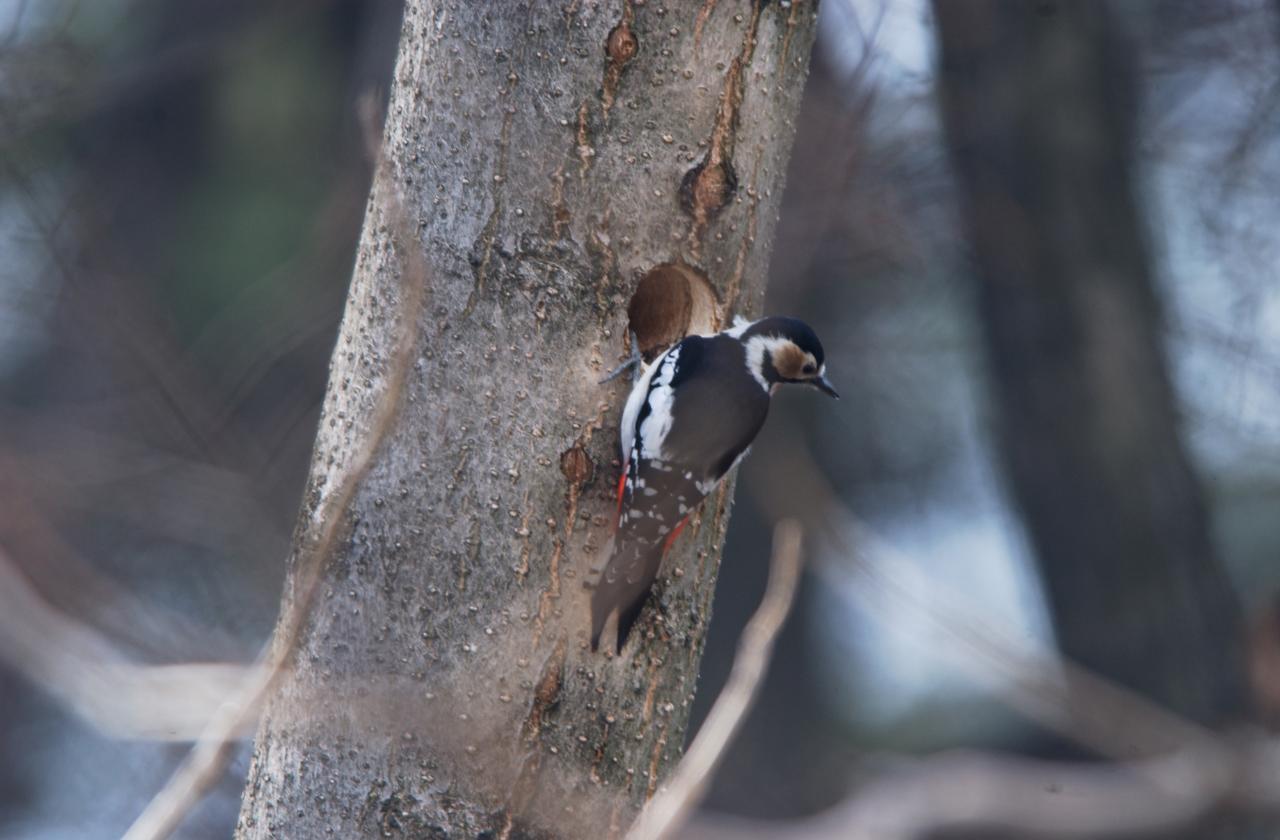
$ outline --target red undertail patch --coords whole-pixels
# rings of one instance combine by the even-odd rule
[[[667,537],[663,547],[663,557],[667,554],[671,548],[674,542],[688,522],[690,517],[687,514],[677,525]]]
[[[626,482],[629,466],[629,461],[623,464],[622,472],[619,478],[617,490],[617,499],[614,524],[613,529],[616,533],[620,519],[622,510]]]

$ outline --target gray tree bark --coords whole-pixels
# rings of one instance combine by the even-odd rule
[[[498,3],[408,0],[383,143],[387,174],[373,189],[332,369],[282,609],[287,613],[298,596],[298,556],[318,527],[316,516],[363,437],[389,363],[404,264],[393,207],[402,206],[430,271],[417,348],[398,418],[346,514],[346,535],[324,565],[322,582],[288,677],[264,714],[236,836],[599,837],[624,829],[679,754],[697,674],[732,493],[731,482],[709,500],[671,552],[652,601],[621,658],[589,653],[586,580],[609,536],[619,464],[616,427],[628,384],[596,385],[600,374],[623,354],[627,304],[639,280],[661,264],[709,280],[719,299],[712,321],[758,311],[792,134],[814,33],[815,3],[669,2],[634,0]]]
[[[1121,32],[1101,1],[1029,3],[1018,0],[973,0],[964,4],[934,2],[941,49],[940,82],[949,140],[973,253],[1001,444],[1012,489],[1040,562],[1060,646],[1074,660],[1197,721],[1220,724],[1249,717],[1238,603],[1212,546],[1208,512],[1180,435],[1177,406],[1163,351],[1162,320],[1132,181],[1136,84]]]

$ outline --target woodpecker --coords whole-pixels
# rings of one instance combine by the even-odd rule
[[[691,513],[744,455],[764,424],[773,392],[785,383],[808,384],[836,399],[839,395],[825,376],[824,350],[812,329],[798,319],[774,316],[751,322],[740,321],[731,329],[709,336],[689,335],[657,357],[637,378],[624,408],[620,430],[623,470],[618,486],[617,519],[608,560],[591,599],[591,648],[596,651],[607,619],[617,610],[616,652],[620,652],[640,612],[666,553]]]

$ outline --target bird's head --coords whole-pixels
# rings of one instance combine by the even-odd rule
[[[823,348],[815,333],[806,323],[794,318],[776,316],[762,319],[747,326],[740,337],[746,348],[748,367],[755,378],[771,391],[779,385],[789,383],[810,385],[834,398],[840,397],[825,375],[825,362]]]

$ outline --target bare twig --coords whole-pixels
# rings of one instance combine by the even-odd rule
[[[953,663],[996,692],[1005,703],[1043,726],[1100,754],[1121,761],[1192,747],[1201,751],[1205,759],[1219,752],[1215,733],[1176,715],[1124,687],[1100,677],[1062,657],[1058,652],[1022,641],[980,616],[979,610],[937,582],[915,571],[899,552],[841,507],[830,509],[835,524],[833,544],[842,555],[853,558],[853,572],[862,580],[867,597],[862,598],[872,612],[897,616],[904,609],[938,626],[948,637],[958,642]],[[819,574],[841,574],[835,566],[820,567]]]
[[[111,641],[91,627],[74,620],[46,602],[0,548],[0,659],[36,683],[97,729],[110,737],[192,740],[210,720],[224,697],[240,685],[249,670],[242,665],[224,664],[143,665],[129,660]]]
[[[383,389],[368,418],[362,442],[336,487],[324,497],[311,523],[318,532],[313,538],[300,538],[293,582],[294,594],[272,640],[266,645],[252,676],[240,692],[226,702],[182,764],[130,828],[124,840],[164,840],[216,782],[229,759],[236,734],[251,722],[286,670],[319,587],[325,563],[336,542],[348,508],[396,418],[418,335],[417,325],[429,282],[429,271],[404,207],[395,179],[378,167],[387,216],[402,257],[398,340],[387,366]]]
[[[701,799],[712,774],[751,707],[769,664],[775,639],[792,606],[800,575],[802,529],[793,519],[778,523],[775,533],[770,578],[761,604],[743,631],[734,663],[727,682],[689,748],[666,785],[644,809],[627,835],[628,840],[662,840],[680,827]]]
[[[1158,755],[1182,748],[1199,748],[1206,756],[1214,754],[1218,739],[1213,732],[1166,710],[1126,688],[1102,678],[1069,661],[1055,651],[1030,644],[986,620],[978,606],[918,571],[886,540],[842,505],[805,447],[797,446],[759,456],[773,464],[776,457],[794,480],[788,488],[764,487],[763,501],[773,515],[784,516],[797,507],[809,516],[808,530],[819,533],[836,555],[849,562],[816,564],[815,573],[830,579],[856,577],[869,611],[891,620],[905,610],[931,622],[956,643],[954,664],[993,690],[1007,705],[1053,731],[1107,757],[1122,761]]]
[[[839,836],[869,840],[908,840],[931,836],[942,830],[1000,830],[1037,838],[1099,838],[1140,834],[1165,836],[1206,816],[1230,794],[1234,778],[1215,772],[1215,763],[1203,761],[1195,752],[1183,751],[1136,763],[1090,764],[1043,761],[969,752],[945,754],[924,761],[902,773],[891,773],[866,787],[822,822],[830,826],[841,825],[852,828]]]
[[[1280,80],[1273,80],[1259,99],[1248,119],[1244,123],[1223,160],[1220,170],[1223,180],[1220,190],[1220,201],[1226,198],[1246,180],[1251,159],[1256,156],[1268,133],[1274,131],[1277,113],[1280,109]]]
[[[794,479],[784,499],[765,488],[765,505],[778,515],[790,511],[801,496],[800,509],[812,516],[810,524],[848,564],[819,564],[816,573],[830,577],[856,575],[869,611],[893,620],[905,610],[933,622],[958,644],[952,662],[993,689],[1010,707],[1115,762],[1086,765],[1035,761],[968,753],[929,758],[905,772],[880,775],[827,815],[783,826],[774,824],[764,834],[737,820],[701,819],[687,837],[871,838],[897,840],[929,836],[942,829],[1004,828],[1039,837],[1125,836],[1182,829],[1222,807],[1255,814],[1280,811],[1280,741],[1268,738],[1234,739],[1216,734],[1074,664],[1053,651],[1030,646],[987,622],[972,605],[912,568],[897,551],[838,501],[807,452],[798,446],[777,456],[784,457]]]
[[[1012,833],[1020,837],[1063,840],[1136,836],[1166,836],[1195,823],[1236,793],[1236,779],[1218,774],[1194,753],[1180,752],[1136,763],[1089,764],[1044,761],[967,751],[958,751],[904,764],[878,776],[835,807],[807,819],[763,824],[737,818],[707,815],[696,818],[681,836],[687,840],[760,840],[765,837],[780,840],[914,840],[953,831]],[[1273,776],[1274,749],[1264,761],[1260,754],[1242,772]],[[1251,800],[1257,807],[1275,810],[1274,801]]]

